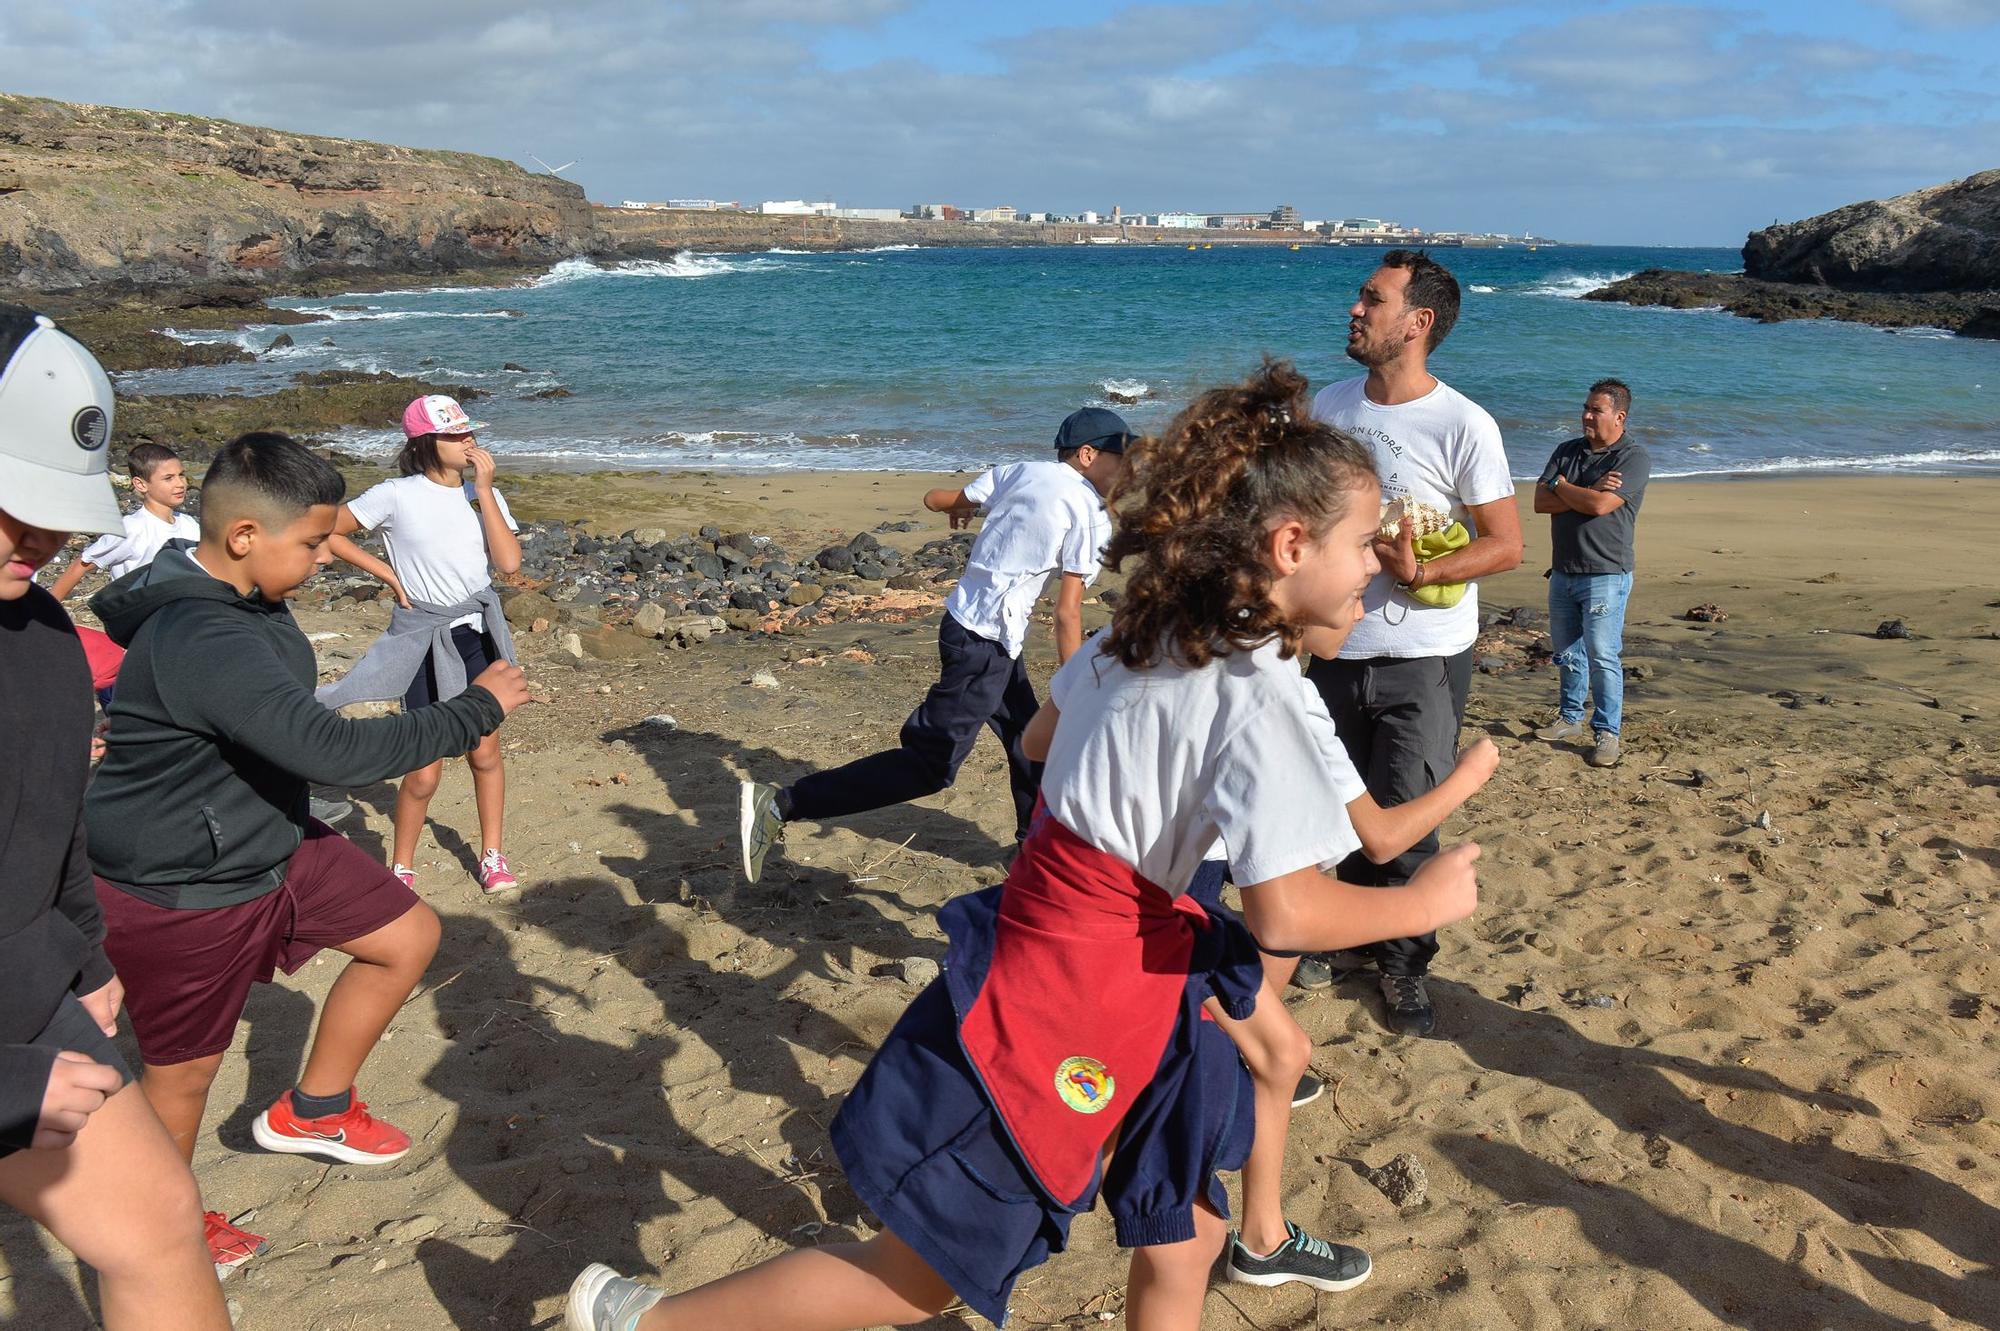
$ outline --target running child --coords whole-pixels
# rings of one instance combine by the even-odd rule
[[[1103,1194],[1132,1261],[1125,1317],[1137,1331],[1192,1331],[1226,1228],[1226,1198],[1214,1171],[1239,1167],[1248,1150],[1249,1078],[1222,1028],[1200,1016],[1209,995],[1254,1030],[1289,1019],[1255,1000],[1263,981],[1248,934],[1223,911],[1203,909],[1189,893],[1209,846],[1225,840],[1267,945],[1292,951],[1391,934],[1418,922],[1462,919],[1475,908],[1474,845],[1442,852],[1396,894],[1342,884],[1316,868],[1351,843],[1351,833],[1295,814],[1337,789],[1308,721],[1294,657],[1304,630],[1347,623],[1376,565],[1370,537],[1380,503],[1371,459],[1358,443],[1312,421],[1302,377],[1272,364],[1242,385],[1207,392],[1133,457],[1134,476],[1106,560],[1137,565],[1108,630],[1059,669],[1027,742],[1048,752],[1040,807],[1005,885],[955,900],[941,915],[951,940],[945,973],[912,1003],[843,1105],[830,1134],[850,1184],[885,1225],[870,1241],[801,1250],[671,1298],[595,1264],[573,1282],[566,1313],[571,1331],[659,1331],[723,1326],[822,1330],[924,1320],[959,1298],[998,1324],[1018,1276],[1064,1246],[1070,1221]]]
[[[377,484],[339,510],[332,554],[378,577],[394,591],[397,603],[388,629],[346,677],[319,693],[329,707],[399,698],[410,712],[453,698],[492,662],[518,659],[490,572],[514,573],[522,563],[516,523],[494,484],[494,459],[475,439],[479,428],[451,396],[429,395],[412,400],[402,418],[407,441],[397,459],[398,478]],[[506,779],[497,735],[490,732],[463,753],[472,775],[481,840],[477,882],[489,894],[518,886],[502,848]],[[414,886],[416,850],[444,765],[439,759],[406,774],[399,788],[394,817],[392,873],[407,886]],[[390,558],[386,565],[345,538],[360,528],[380,531]]]
[[[180,512],[190,489],[183,463],[171,449],[159,444],[145,443],[134,446],[127,455],[133,493],[142,504],[122,519],[122,532],[108,534],[91,543],[56,579],[50,590],[58,600],[65,600],[88,573],[102,567],[113,580],[148,563],[171,540],[199,541],[200,531],[195,518]]]
[[[0,1201],[39,1223],[97,1273],[105,1331],[171,1326],[196,1331],[226,1331],[230,1324],[206,1245],[195,1182],[112,1042],[121,1004],[121,983],[102,947],[104,932],[85,853],[82,814],[93,712],[85,657],[67,615],[33,577],[75,530],[115,534],[122,522],[104,467],[114,399],[110,381],[89,353],[44,317],[17,306],[0,305],[0,681],[0,734],[7,736],[8,760],[0,766]]]
[[[965,572],[947,600],[939,632],[940,678],[902,727],[898,747],[802,778],[786,788],[745,779],[740,788],[739,823],[744,872],[753,884],[789,820],[821,820],[901,804],[950,787],[982,728],[990,728],[1007,751],[1018,839],[1026,834],[1040,780],[1040,766],[1021,750],[1021,737],[1039,706],[1022,657],[1032,612],[1051,573],[1061,573],[1054,611],[1057,659],[1066,662],[1082,645],[1082,594],[1099,572],[1101,551],[1110,533],[1103,499],[1118,479],[1130,433],[1122,418],[1106,409],[1084,408],[1065,418],[1055,435],[1056,460],[1012,464],[989,470],[961,489],[934,488],[923,498],[926,509],[948,514],[952,528],[965,527],[983,507],[987,518],[970,551]]]
[[[406,1134],[369,1114],[352,1089],[361,1065],[419,980],[439,941],[438,917],[379,863],[308,814],[307,784],[364,785],[470,748],[527,697],[519,669],[497,662],[453,700],[400,716],[347,720],[315,701],[316,657],[283,599],[332,557],[326,547],[346,485],[334,465],[281,434],[253,433],[222,447],[205,477],[201,543],[191,554],[174,548],[93,598],[92,607],[128,653],[110,711],[112,744],[85,801],[92,863],[107,930],[105,950],[118,969],[144,1067],[142,1087],[184,1158],[191,1161],[209,1090],[253,984],[295,972],[325,948],[351,957],[328,994],[301,1076],[252,1125],[264,1148],[362,1165],[394,1162],[410,1148]],[[209,1241],[219,1264],[246,1261],[263,1243],[212,1212]]]

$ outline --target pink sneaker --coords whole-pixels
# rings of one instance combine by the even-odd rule
[[[514,889],[518,886],[518,880],[511,871],[503,853],[497,849],[489,849],[483,855],[479,865],[478,878],[483,891],[493,893]]]
[[[415,876],[412,867],[397,863],[392,865],[391,873],[406,887],[413,889]]]

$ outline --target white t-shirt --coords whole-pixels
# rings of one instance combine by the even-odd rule
[[[1281,660],[1275,641],[1248,652],[1235,652],[1197,670],[1169,661],[1135,672],[1087,644],[1051,680],[1051,700],[1062,713],[1044,771],[1042,792],[1051,813],[1082,840],[1134,867],[1140,875],[1175,896],[1182,894],[1218,839],[1226,842],[1235,879],[1246,886],[1342,859],[1360,844],[1342,811],[1360,783],[1342,781],[1328,750],[1340,748],[1329,722],[1319,726],[1310,714],[1317,693],[1303,684],[1297,662]]]
[[[491,585],[490,560],[480,516],[473,505],[473,485],[441,485],[420,474],[380,482],[347,504],[361,527],[381,532],[390,563],[410,599],[437,605],[455,604]],[[492,492],[501,517],[511,532],[519,529],[497,488]],[[483,616],[476,613],[452,622],[484,630]]]
[[[199,523],[190,515],[176,512],[171,522],[163,521],[143,506],[123,517],[123,533],[102,535],[85,549],[80,557],[88,564],[103,569],[114,579],[121,577],[137,568],[148,565],[169,540],[178,539],[200,541]]]
[[[1318,865],[1324,871],[1332,874],[1341,861],[1362,845],[1359,836],[1354,829],[1347,808],[1354,800],[1367,793],[1367,787],[1354,765],[1316,686],[1300,671],[1298,677],[1305,706],[1306,723],[1331,771],[1337,792],[1338,808],[1323,815],[1347,832],[1340,852]],[[1220,839],[1206,853],[1207,860],[1229,860],[1226,843]]]
[[[1381,475],[1383,500],[1409,496],[1449,513],[1478,535],[1467,507],[1515,497],[1499,426],[1485,410],[1440,380],[1423,398],[1387,407],[1366,398],[1363,376],[1328,385],[1314,397],[1315,418],[1348,433],[1372,448]],[[1448,609],[1427,606],[1404,595],[1386,570],[1372,581],[1364,596],[1364,618],[1355,626],[1339,654],[1342,658],[1451,656],[1470,648],[1477,638],[1479,619],[1476,581],[1457,605]]]
[[[946,602],[946,610],[967,630],[1002,644],[1011,657],[1019,657],[1026,639],[1032,610],[1050,574],[1058,570],[1082,576],[1088,586],[1098,575],[1102,550],[1110,535],[1110,522],[1100,495],[1076,469],[1063,462],[1037,461],[1007,465],[989,470],[964,487],[965,498],[986,508],[986,518],[969,554],[967,569]]]

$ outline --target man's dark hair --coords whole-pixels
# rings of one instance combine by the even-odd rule
[[[347,483],[333,464],[283,433],[258,431],[239,436],[218,451],[203,479],[202,527],[204,539],[219,535],[229,522],[248,515],[273,526],[286,526],[315,506],[337,506],[344,499]]]
[[[170,461],[178,460],[178,455],[170,448],[156,443],[141,443],[133,447],[128,454],[128,469],[135,478],[150,481],[159,467]]]
[[[1622,413],[1629,413],[1631,398],[1631,390],[1622,380],[1608,377],[1600,380],[1591,385],[1586,395],[1586,402],[1598,395],[1605,395],[1610,397],[1616,410]]]
[[[1420,250],[1396,249],[1385,253],[1380,266],[1407,270],[1410,275],[1405,294],[1406,307],[1431,309],[1435,320],[1428,333],[1426,351],[1435,351],[1455,325],[1460,309],[1461,298],[1459,285],[1450,271]]]

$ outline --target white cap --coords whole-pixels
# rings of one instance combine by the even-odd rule
[[[122,532],[122,514],[107,475],[107,447],[112,428],[114,397],[108,377],[88,350],[57,328],[49,318],[19,306],[0,303],[0,508],[21,522],[49,530],[106,533]]]

